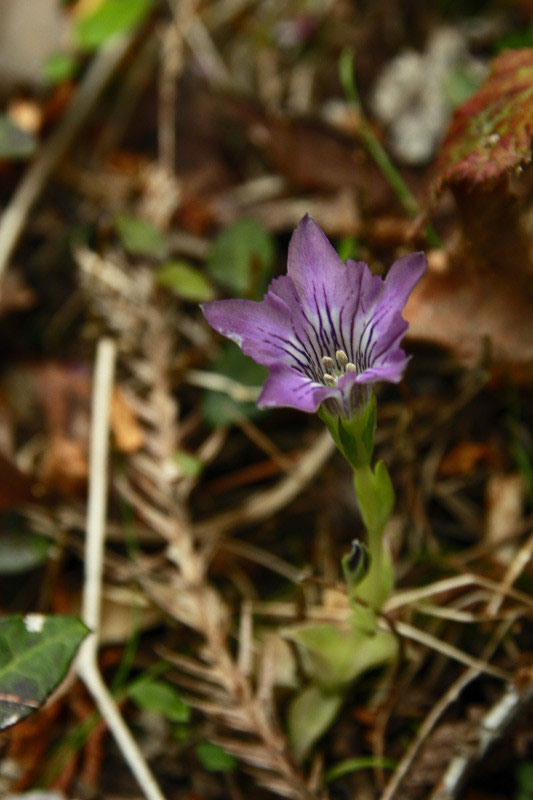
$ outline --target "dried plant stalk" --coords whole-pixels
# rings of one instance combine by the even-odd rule
[[[208,580],[209,545],[205,542],[206,530],[201,528],[201,534],[191,525],[182,494],[172,458],[180,440],[179,406],[173,393],[170,378],[178,327],[174,310],[166,307],[155,290],[148,291],[145,271],[139,278],[114,262],[110,271],[92,254],[83,251],[77,254],[80,264],[91,277],[94,292],[94,278],[101,274],[97,311],[111,323],[122,344],[123,364],[130,372],[128,392],[136,396],[147,412],[143,414],[145,434],[142,450],[130,456],[126,475],[116,480],[115,486],[143,520],[166,544],[166,567],[157,574],[144,574],[138,579],[148,596],[175,619],[201,634],[204,643],[197,661],[166,652],[165,657],[176,665],[190,703],[212,720],[218,733],[212,738],[239,758],[259,783],[279,795],[297,800],[316,800],[317,794],[311,790],[305,777],[292,760],[285,736],[277,721],[272,692],[259,691],[250,675],[252,638],[249,614],[247,634],[241,638],[241,653],[235,659],[227,645],[232,614],[223,599]],[[309,472],[307,468],[299,485],[304,484]],[[115,275],[113,286],[109,286],[109,274]],[[318,462],[324,458],[322,442]],[[135,342],[142,342],[140,351],[133,346]],[[140,286],[144,286],[144,298],[139,296]]]

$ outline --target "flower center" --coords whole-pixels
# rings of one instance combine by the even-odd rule
[[[344,351],[339,349],[335,354],[335,359],[329,356],[323,356],[321,360],[324,369],[323,376],[323,380],[326,385],[335,386],[341,376],[347,372],[355,372],[356,368],[355,364],[349,361],[348,357]]]

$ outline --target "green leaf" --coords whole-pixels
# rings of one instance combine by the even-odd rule
[[[0,619],[0,730],[14,724],[40,706],[60,682],[66,673],[79,646],[89,631],[86,626],[76,618],[65,616],[49,616],[38,614],[30,614],[24,617],[17,615]]]
[[[454,108],[460,105],[475,93],[481,84],[481,79],[478,74],[464,66],[459,66],[448,73],[444,81],[443,87],[443,91],[448,102]]]
[[[105,0],[93,11],[81,17],[77,24],[74,32],[76,40],[80,47],[87,50],[92,50],[97,48],[101,45],[112,35],[131,30],[140,25],[148,14],[152,7],[154,0]]]
[[[76,57],[67,53],[58,52],[51,55],[47,58],[42,67],[42,72],[44,80],[49,86],[55,86],[63,83],[74,77],[78,71],[79,63]]]
[[[348,258],[355,259],[357,258],[360,248],[360,243],[357,237],[352,235],[342,237],[339,241],[337,249],[340,259],[345,262]]]
[[[149,222],[128,214],[121,213],[116,215],[115,220],[115,225],[124,247],[130,254],[135,255],[152,257],[158,259],[163,259],[168,255],[169,247],[166,237],[159,229]]]
[[[297,645],[303,668],[307,675],[326,692],[335,692],[342,689],[368,670],[388,663],[396,657],[398,648],[396,638],[388,631],[372,630],[373,615],[370,610],[361,606],[357,611],[357,625],[348,623],[342,627],[328,623],[305,623],[291,626],[284,630],[283,634]]]
[[[376,756],[362,756],[345,759],[327,770],[324,775],[323,781],[325,785],[330,783],[345,775],[364,769],[374,769],[378,768],[387,769],[394,769],[398,763],[395,760]]]
[[[182,476],[187,477],[198,477],[201,473],[204,467],[204,464],[201,459],[183,450],[180,450],[174,453],[173,458],[179,469]]]
[[[237,765],[237,761],[235,757],[228,753],[221,747],[209,741],[203,741],[196,746],[195,751],[199,761],[206,770],[211,771],[230,772],[234,771]]]
[[[190,719],[191,711],[189,706],[184,702],[178,690],[167,682],[153,678],[143,676],[128,687],[128,695],[136,704],[140,708],[160,715],[173,722],[180,723],[187,723]]]
[[[157,282],[161,285],[169,288],[177,295],[186,300],[193,302],[202,302],[210,300],[214,297],[214,293],[213,288],[207,278],[197,269],[183,261],[172,261],[163,265],[157,270],[156,277]]]
[[[19,160],[29,158],[35,151],[37,142],[35,137],[15,124],[7,114],[0,114],[0,159],[15,160]]]
[[[238,221],[220,233],[215,239],[211,247],[207,262],[208,271],[220,284],[236,293],[258,296],[263,292],[266,280],[271,271],[274,259],[275,251],[272,238],[255,219],[245,218]]]
[[[514,796],[514,800],[533,800],[533,760],[525,760],[519,762],[515,769],[515,778],[517,786]]]
[[[531,26],[509,32],[503,35],[494,45],[496,53],[509,49],[515,49],[528,48],[533,46],[533,26]]]
[[[223,347],[219,357],[212,363],[213,371],[238,381],[238,383],[246,387],[260,387],[264,382],[267,376],[267,369],[243,354],[235,344],[229,343]],[[204,395],[202,401],[202,409],[206,422],[213,427],[219,427],[234,424],[236,419],[241,416],[251,418],[261,413],[254,402],[240,402],[227,394],[220,392],[208,390]]]
[[[46,560],[50,546],[50,540],[32,532],[23,529],[21,530],[8,530],[0,533],[0,574],[4,575],[21,573],[33,569],[41,564]]]
[[[338,713],[343,701],[343,694],[339,692],[328,693],[321,690],[318,686],[311,684],[298,693],[290,704],[288,711],[288,730],[289,738],[296,760],[301,761],[306,757],[313,745],[330,727]]]

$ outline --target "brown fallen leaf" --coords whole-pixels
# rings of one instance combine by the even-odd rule
[[[497,473],[490,476],[486,488],[486,512],[485,517],[484,540],[486,544],[494,548],[494,555],[501,563],[508,564],[512,561],[517,549],[517,541],[508,541],[504,547],[501,543],[519,532],[523,523],[525,505],[527,493],[527,486],[523,476],[518,473],[507,474]]]
[[[144,441],[144,436],[143,431],[124,395],[118,387],[113,391],[111,406],[111,426],[114,438],[115,444],[118,450],[125,453],[132,453],[138,451],[141,447]]]
[[[516,282],[510,281],[504,272],[489,275],[476,271],[460,271],[457,267],[446,274],[428,273],[410,297],[404,315],[410,324],[409,333],[411,337],[432,343],[450,349],[460,360],[471,366],[479,362],[488,346],[491,360],[502,365],[533,365],[533,296]],[[523,376],[527,377],[528,369]]]
[[[38,477],[44,486],[61,494],[79,496],[85,492],[88,474],[88,460],[86,444],[60,435],[54,435],[51,440],[38,467]]]
[[[37,300],[35,293],[32,289],[25,284],[19,272],[14,269],[10,269],[5,275],[2,280],[0,288],[0,315],[11,311],[24,310],[30,308],[36,304]]]
[[[33,482],[31,478],[19,470],[16,465],[12,462],[4,455],[0,453],[0,513],[20,507],[33,499],[32,492],[32,488]]]
[[[444,477],[461,476],[470,475],[480,464],[484,464],[494,465],[498,458],[497,452],[493,446],[484,442],[468,441],[464,441],[459,443],[446,453],[438,467],[438,474]]]

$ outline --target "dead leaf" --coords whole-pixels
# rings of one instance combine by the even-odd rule
[[[0,513],[13,509],[18,508],[33,499],[32,490],[33,480],[22,472],[7,457],[0,453]]]
[[[471,474],[479,465],[483,463],[491,465],[497,460],[497,454],[492,446],[484,442],[466,441],[458,444],[445,454],[439,466],[438,471],[439,475],[446,477],[457,476],[466,476]]]
[[[37,299],[34,291],[25,284],[19,272],[14,269],[9,269],[3,278],[0,289],[0,315],[12,311],[24,310],[30,308],[35,305]]]
[[[457,268],[443,275],[428,272],[409,299],[404,315],[409,323],[409,333],[411,337],[433,343],[451,350],[460,360],[471,366],[479,362],[488,346],[492,362],[505,365],[533,363],[533,296],[518,284],[510,281],[504,272],[491,274],[469,271],[460,272]]]
[[[38,472],[41,482],[49,488],[62,494],[71,495],[80,495],[85,491],[88,474],[88,466],[87,449],[84,443],[58,435],[52,438],[39,466]]]
[[[504,540],[517,534],[523,522],[524,508],[527,491],[527,487],[523,476],[517,473],[509,474],[496,473],[487,481],[486,494],[485,543],[494,547],[494,551],[498,560],[508,565],[516,553],[516,542],[510,541],[503,547],[497,545]]]
[[[113,393],[111,407],[111,426],[116,446],[118,450],[127,453],[132,453],[138,451],[144,443],[144,435],[142,429],[137,421],[133,412],[124,395],[118,388]]]

